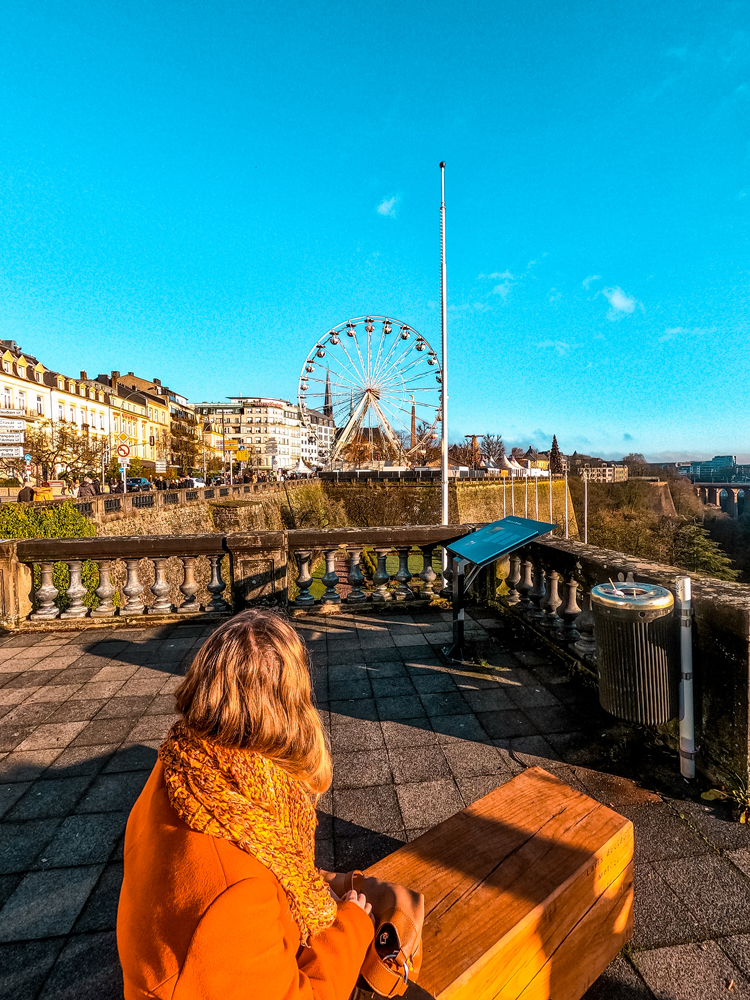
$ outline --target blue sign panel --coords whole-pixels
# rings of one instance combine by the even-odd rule
[[[478,566],[488,565],[499,558],[512,552],[525,544],[554,530],[557,525],[514,516],[509,516],[493,522],[474,532],[446,545],[454,557],[465,559]]]

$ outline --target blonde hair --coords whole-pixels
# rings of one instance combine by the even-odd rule
[[[204,643],[175,694],[177,707],[192,733],[225,747],[252,750],[272,760],[305,785],[314,794],[323,794],[331,785],[331,761],[319,715],[313,704],[307,651],[297,632],[281,615],[267,609],[251,609],[237,615],[216,630]]]

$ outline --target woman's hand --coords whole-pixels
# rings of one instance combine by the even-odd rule
[[[342,901],[351,901],[364,910],[367,915],[372,915],[372,905],[367,900],[364,894],[360,893],[353,889],[345,893],[341,898]]]

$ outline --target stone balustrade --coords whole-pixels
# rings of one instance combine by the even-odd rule
[[[590,599],[591,587],[609,580],[647,582],[674,590],[676,577],[689,574],[679,568],[641,560],[616,552],[548,535],[518,551],[503,565],[499,600],[545,640],[596,676],[596,637]],[[693,576],[693,662],[695,677],[695,714],[703,766],[720,776],[737,775],[747,782],[750,753],[750,586]]]
[[[313,479],[300,480],[290,480],[285,483],[242,483],[231,485],[189,489],[161,490],[154,489],[146,492],[107,494],[84,498],[60,497],[42,504],[34,503],[35,508],[59,505],[67,501],[81,513],[88,517],[106,520],[108,515],[120,516],[137,510],[157,510],[167,507],[197,502],[250,499],[254,497],[279,493],[285,490],[293,491]]]

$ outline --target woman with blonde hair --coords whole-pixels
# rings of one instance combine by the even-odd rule
[[[367,899],[353,890],[339,900],[314,864],[315,802],[331,783],[331,761],[318,714],[313,704],[306,651],[296,631],[280,615],[263,609],[243,612],[216,630],[205,642],[175,695],[181,718],[170,731],[152,773],[129,818],[125,839],[124,878],[116,926],[127,1000],[155,997],[164,1000],[348,1000],[374,933]]]

